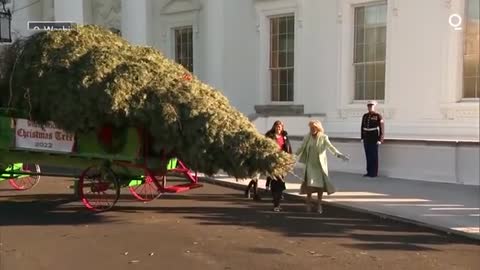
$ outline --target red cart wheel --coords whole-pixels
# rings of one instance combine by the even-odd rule
[[[40,180],[40,175],[23,175],[19,174],[17,177],[9,179],[9,183],[14,189],[19,190],[27,190],[32,188],[36,185],[37,185]],[[22,172],[33,173],[40,173],[41,171],[40,166],[37,164],[22,164],[21,169]],[[14,165],[12,165],[13,169]]]
[[[83,203],[87,209],[97,212],[107,211],[113,207],[119,199],[120,193],[120,185],[117,177],[110,168],[104,167],[92,166],[85,170],[80,177],[78,184],[78,193]]]
[[[166,179],[166,175],[159,177],[157,177],[147,170],[145,170],[145,178],[138,180],[132,180],[129,185],[129,190],[132,195],[137,199],[144,202],[151,201],[160,197],[163,193],[163,186]]]

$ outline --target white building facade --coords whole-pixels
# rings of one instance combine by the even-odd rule
[[[385,117],[385,142],[380,149],[380,174],[391,177],[473,185],[480,185],[479,172],[479,103],[480,87],[479,0],[168,0],[14,0],[7,5],[13,12],[13,37],[29,35],[27,20],[72,21],[81,24],[98,24],[113,29],[134,44],[153,46],[185,66],[201,79],[221,90],[235,107],[250,117],[261,132],[265,132],[277,118],[284,121],[296,144],[307,131],[308,119],[319,119],[338,148],[353,157],[348,164],[331,159],[330,169],[364,174],[365,160],[360,138],[360,122],[362,114],[366,112],[366,100],[374,99],[379,102],[377,110]]]

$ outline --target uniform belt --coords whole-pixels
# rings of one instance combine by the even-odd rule
[[[363,128],[364,131],[374,131],[378,130],[378,127],[374,128]]]

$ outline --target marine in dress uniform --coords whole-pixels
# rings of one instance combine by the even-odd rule
[[[367,163],[367,173],[363,176],[368,177],[376,177],[378,174],[378,148],[379,144],[383,142],[384,136],[384,120],[382,116],[378,113],[375,110],[376,101],[368,101],[367,104],[368,109],[368,113],[365,113],[362,118],[361,129],[361,138],[363,142],[364,146]]]

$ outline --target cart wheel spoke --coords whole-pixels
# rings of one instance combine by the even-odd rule
[[[147,170],[144,171],[145,176],[139,185],[133,186],[129,186],[129,190],[132,195],[137,199],[144,202],[151,201],[157,198],[163,194],[162,189],[162,184],[159,179],[163,179],[156,177]]]
[[[32,188],[37,185],[40,180],[40,175],[26,175],[21,173],[41,173],[40,166],[37,164],[23,164],[20,166],[10,166],[13,170],[12,174],[16,176],[10,179],[9,178],[9,183],[14,189],[19,190],[27,190]]]
[[[90,210],[99,212],[108,210],[112,208],[118,200],[120,193],[120,186],[117,177],[111,169],[103,167],[90,167],[83,172],[79,180],[79,193],[83,204]]]

